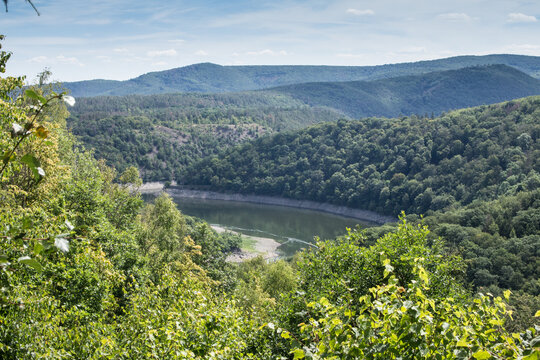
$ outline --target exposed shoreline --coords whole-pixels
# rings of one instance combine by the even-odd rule
[[[241,251],[230,254],[227,258],[227,261],[232,262],[242,262],[260,256],[267,260],[275,259],[279,257],[279,255],[276,250],[281,244],[273,239],[269,238],[258,237],[246,235],[235,231],[233,231],[217,225],[210,225],[214,230],[219,233],[228,232],[240,235],[241,237],[249,239],[255,241],[254,250],[241,249]]]
[[[308,200],[298,200],[278,197],[255,195],[234,194],[222,193],[210,191],[186,189],[179,187],[172,187],[165,189],[162,182],[144,183],[138,190],[142,193],[155,193],[165,191],[171,195],[177,197],[194,198],[216,200],[243,202],[259,204],[284,206],[289,207],[311,210],[349,217],[381,225],[390,222],[395,222],[399,219],[393,217],[382,215],[372,211],[351,208],[324,203],[320,203]]]

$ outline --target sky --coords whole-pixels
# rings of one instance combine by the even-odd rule
[[[0,12],[0,33],[6,36],[2,49],[13,52],[6,75],[27,75],[29,81],[46,68],[52,71],[54,80],[71,81],[94,79],[126,80],[148,72],[164,70],[196,63],[209,62],[224,65],[374,65],[434,59],[460,55],[478,55],[507,53],[540,56],[540,0],[395,0],[360,1],[278,0],[269,1],[201,0],[92,0],[88,1],[58,0],[32,0],[42,16],[38,16],[25,0],[9,0],[9,12]]]

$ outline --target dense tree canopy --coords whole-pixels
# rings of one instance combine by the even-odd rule
[[[535,190],[540,184],[540,150],[539,135],[540,97],[532,97],[490,106],[485,106],[452,112],[435,119],[421,118],[415,116],[396,119],[367,119],[316,125],[301,131],[283,133],[259,139],[241,146],[229,149],[190,166],[181,176],[184,184],[208,186],[215,190],[280,196],[325,202],[372,210],[387,214],[398,214],[401,210],[419,214],[468,204],[477,199],[487,200],[525,190]]]

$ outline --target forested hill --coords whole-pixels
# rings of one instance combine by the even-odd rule
[[[528,189],[533,190],[540,186],[540,97],[536,96],[499,104],[455,111],[435,119],[412,117],[392,119],[369,118],[358,121],[341,120],[336,123],[319,124],[297,132],[283,133],[263,138],[222,152],[217,156],[208,158],[188,168],[183,174],[183,183],[210,186],[214,190],[282,196],[299,199],[306,199],[372,210],[387,214],[398,214],[401,210],[417,214],[469,204],[476,199],[486,200]]]
[[[326,83],[312,83],[288,86],[269,91],[257,91],[221,94],[169,94],[114,96],[79,98],[67,122],[73,131],[88,146],[94,148],[98,158],[103,158],[121,171],[131,165],[139,167],[145,180],[165,180],[174,178],[187,165],[205,156],[214,154],[217,150],[276,131],[297,129],[318,123],[347,117],[392,116],[415,114],[437,114],[451,109],[496,102],[540,93],[540,81],[502,64],[366,82]]]
[[[540,80],[506,65],[490,65],[416,75],[371,81],[335,82],[327,82],[296,84],[272,89],[273,91],[291,96],[313,106],[323,106],[333,108],[355,118],[374,116],[396,117],[402,114],[438,114],[444,111],[499,102],[527,96],[540,94]]]
[[[144,180],[170,180],[189,163],[215,153],[220,149],[249,140],[274,131],[302,128],[315,123],[336,120],[344,116],[335,110],[311,107],[286,95],[250,92],[234,94],[175,94],[139,95],[80,98],[71,110],[68,125],[80,138],[88,148],[93,148],[97,159],[104,159],[121,172],[131,165],[137,166],[141,171]]]
[[[540,57],[517,55],[487,55],[485,56],[460,56],[436,60],[372,66],[224,66],[208,63],[197,64],[163,71],[148,73],[127,81],[95,80],[65,83],[65,87],[71,90],[72,95],[79,97],[106,95],[150,94],[184,92],[204,92],[202,93],[241,91],[261,89],[297,83],[365,80],[365,81],[409,75],[416,75],[436,71],[441,71],[473,66],[495,64],[505,64],[540,79]]]

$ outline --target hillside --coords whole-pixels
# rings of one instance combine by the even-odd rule
[[[145,180],[169,180],[178,177],[179,172],[186,166],[221,149],[277,131],[299,129],[317,123],[351,117],[386,116],[419,114],[431,116],[452,109],[501,101],[540,93],[540,81],[505,65],[494,65],[365,82],[323,83],[298,84],[266,91],[220,94],[169,94],[116,96],[79,98],[67,122],[74,134],[79,136],[86,145],[94,149],[97,157],[104,159],[121,171],[131,165],[138,166]]]
[[[540,57],[517,55],[488,55],[484,56],[461,56],[435,60],[372,66],[297,66],[293,65],[273,66],[224,66],[208,63],[196,64],[163,71],[148,73],[127,81],[94,80],[64,83],[65,87],[70,90],[73,96],[78,97],[105,95],[151,94],[183,92],[200,92],[204,93],[255,90],[297,83],[364,80],[365,81],[409,75],[416,75],[436,71],[441,71],[473,66],[496,64],[503,64],[513,67],[534,77],[540,78]]]
[[[147,96],[135,95],[120,97],[98,97],[78,99],[68,119],[68,125],[87,147],[94,149],[97,158],[105,160],[121,172],[131,165],[138,166],[145,181],[174,179],[177,173],[187,165],[201,158],[215,153],[220,149],[246,141],[276,131],[301,128],[316,123],[326,121],[334,121],[344,116],[334,110],[311,107],[286,95],[254,93],[241,93],[237,94],[167,94]]]
[[[386,214],[397,215],[401,211],[419,214],[468,204],[477,199],[485,200],[527,189],[533,190],[540,185],[540,97],[530,97],[499,104],[455,111],[434,119],[415,117],[388,119],[369,118],[358,121],[341,120],[336,123],[319,124],[300,131],[283,133],[264,138],[229,149],[195,164],[182,174],[182,181],[187,184],[208,186],[215,190],[280,196],[324,202],[371,210]]]
[[[371,81],[309,83],[289,85],[271,90],[279,93],[286,94],[313,106],[323,106],[336,109],[351,117],[357,118],[371,116],[395,117],[400,115],[421,114],[438,114],[444,111],[499,102],[527,96],[540,94],[540,81],[507,65],[490,65],[488,66],[474,67],[410,76]]]

